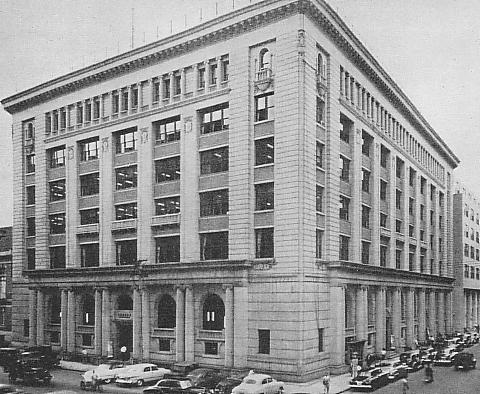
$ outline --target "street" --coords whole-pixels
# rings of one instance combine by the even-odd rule
[[[460,371],[455,371],[453,367],[434,367],[434,383],[424,383],[425,374],[423,370],[410,374],[408,378],[409,386],[409,394],[472,394],[480,392],[480,363],[479,359],[480,355],[480,345],[476,345],[464,351],[474,353],[477,363],[477,368],[466,372]],[[402,393],[401,381],[398,381],[373,392],[376,394],[391,394]]]

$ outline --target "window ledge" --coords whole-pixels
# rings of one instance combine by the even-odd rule
[[[265,213],[274,212],[274,209],[267,209],[263,210],[255,210],[254,213]]]
[[[265,119],[267,120],[258,121],[254,121],[254,125],[260,125],[265,123],[274,122],[275,119]]]
[[[255,165],[254,168],[261,168],[270,167],[274,166],[275,163],[267,163],[265,164]]]

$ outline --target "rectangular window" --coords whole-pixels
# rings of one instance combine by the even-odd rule
[[[26,173],[34,173],[35,171],[35,154],[29,154],[25,156],[26,164],[25,162],[26,167]]]
[[[414,231],[415,233],[414,226],[415,225],[410,224],[409,227],[409,237],[414,237]]]
[[[31,205],[35,204],[35,186],[27,186],[26,189],[26,197],[27,201],[26,203],[27,205]]]
[[[263,228],[261,229],[256,229],[255,232],[256,247],[256,251],[255,258],[274,258],[274,228]]]
[[[205,341],[204,344],[205,348],[204,349],[204,354],[209,355],[218,355],[218,344],[217,342]]]
[[[30,330],[29,323],[29,319],[24,319],[23,322],[23,336],[25,337],[29,337]]]
[[[99,173],[97,172],[98,173],[93,173],[80,176],[80,195],[83,196],[87,196],[99,194]]]
[[[324,168],[324,152],[325,148],[324,144],[321,143],[317,141],[316,144],[316,166],[319,168]]]
[[[401,210],[402,204],[402,191],[398,189],[396,189],[396,208],[397,210]]]
[[[172,157],[160,160],[155,161],[155,169],[156,183],[160,183],[165,182],[172,181],[180,179],[180,156]]]
[[[319,212],[323,212],[323,201],[324,189],[322,186],[316,185],[316,211]]]
[[[55,247],[51,247],[49,248],[50,256],[50,268],[52,269],[65,268],[66,260],[65,246],[57,246]]]
[[[395,262],[395,268],[397,269],[401,269],[402,259],[402,250],[400,249],[396,249]]]
[[[370,157],[371,153],[371,149],[373,142],[373,137],[369,135],[369,134],[362,130],[362,154],[367,157]]]
[[[212,232],[210,233],[206,233],[200,234],[200,261],[211,260],[224,260],[228,259],[228,232]]]
[[[344,220],[348,221],[349,219],[349,209],[350,199],[344,196],[340,196],[339,214],[339,218],[342,220]]]
[[[26,217],[27,227],[27,236],[35,236],[36,232],[35,217],[28,217],[27,219]]]
[[[170,88],[170,78],[164,78],[163,81],[163,99],[169,99],[171,95]]]
[[[221,190],[217,190],[205,192],[200,193],[200,217],[215,216],[225,215],[228,213],[229,205],[229,196],[228,189]]]
[[[387,189],[387,182],[381,179],[380,182],[380,198],[382,201],[386,201]]]
[[[63,131],[66,127],[66,112],[65,108],[61,108],[63,109],[60,109],[60,127]]]
[[[387,168],[389,159],[390,152],[385,146],[381,145],[380,158],[380,163],[381,167],[386,168]]]
[[[361,250],[361,260],[362,264],[366,264],[368,265],[370,261],[370,242],[362,241]]]
[[[85,334],[85,333],[81,335],[82,341],[82,346],[85,347],[93,347],[93,335],[91,334]],[[58,340],[57,342],[59,342]]]
[[[384,245],[380,245],[380,265],[381,267],[385,267],[387,266],[387,262],[388,246]]]
[[[318,96],[316,98],[316,122],[321,125],[325,125],[325,103],[324,99]]]
[[[420,192],[423,196],[425,193],[426,183],[426,179],[422,177],[421,176],[420,183]]]
[[[255,210],[258,211],[269,210],[274,209],[274,182],[270,183],[255,184]]]
[[[274,136],[266,138],[255,140],[255,165],[261,165],[270,164],[274,163]]]
[[[128,111],[129,99],[129,94],[127,89],[125,87],[121,92],[121,112],[125,112]]]
[[[362,227],[368,229],[370,228],[370,207],[363,205],[362,206]]]
[[[222,82],[225,82],[229,80],[229,59],[227,58],[223,58],[222,61]]]
[[[207,108],[200,111],[201,120],[201,124],[200,129],[201,134],[206,134],[220,131],[229,129],[229,109],[228,102],[217,106]]]
[[[402,177],[403,179],[404,165],[404,161],[397,157],[396,160],[396,177],[401,179]]]
[[[96,137],[94,138],[82,141],[79,142],[80,156],[80,160],[83,161],[87,161],[99,159],[99,139],[100,138]]]
[[[325,348],[324,343],[324,328],[319,328],[318,331],[318,352],[324,352]]]
[[[213,63],[209,65],[209,84],[212,85],[216,85],[217,81],[217,63]]]
[[[115,245],[116,245],[116,266],[123,265],[132,265],[136,264],[137,260],[137,240],[125,240],[123,241],[117,241]]]
[[[152,102],[157,104],[160,98],[160,83],[158,79],[154,79],[153,81],[152,92]]]
[[[316,258],[318,259],[322,259],[323,257],[323,241],[324,231],[322,230],[317,229],[316,232]]]
[[[28,248],[27,250],[26,248],[27,260],[27,269],[30,270],[34,270],[35,268],[35,249],[33,248]]]
[[[173,196],[175,197],[170,197],[155,199],[155,215],[160,216],[167,215],[176,214],[180,213],[180,196]]]
[[[99,223],[99,208],[94,208],[90,209],[80,210],[80,224],[83,225],[94,224]]]
[[[136,86],[132,86],[131,91],[130,100],[131,108],[134,109],[138,108],[139,96],[139,91],[138,86],[134,85]]]
[[[180,262],[180,236],[170,236],[164,237],[155,238],[156,254],[156,263],[176,262]]]
[[[420,220],[423,221],[425,220],[425,206],[422,204],[420,204]]]
[[[369,193],[370,187],[370,175],[371,175],[370,171],[363,169],[362,170],[362,191],[368,193]]]
[[[53,125],[53,130],[55,133],[58,132],[59,126],[58,112],[56,111],[54,111],[52,115]]]
[[[414,199],[411,196],[409,199],[409,213],[410,215],[414,215],[414,211],[415,203]]]
[[[128,129],[116,132],[114,133],[115,139],[116,153],[119,154],[134,151],[137,149],[137,127],[133,127]]]
[[[49,198],[50,202],[65,200],[66,196],[66,190],[65,179],[49,182]]]
[[[218,148],[200,152],[200,174],[203,175],[228,171],[229,167],[229,147],[222,147]]]
[[[50,234],[64,234],[65,232],[65,213],[57,213],[59,214],[55,214],[49,215],[49,220]]]
[[[261,95],[255,97],[255,122],[270,120],[274,119],[274,94],[272,93]]]
[[[81,263],[81,267],[99,267],[99,243],[91,243],[89,244],[80,244]]]
[[[137,204],[135,203],[129,203],[125,204],[115,205],[115,220],[125,220],[137,218]]]
[[[475,259],[475,248],[472,246],[470,246],[470,257],[471,259]]]
[[[398,233],[402,233],[402,221],[397,219],[395,223],[395,231]]]
[[[353,126],[353,122],[341,113],[340,118],[341,127],[340,130],[340,140],[348,144],[349,144]]]
[[[349,259],[349,237],[341,235],[339,237],[339,259],[343,261],[348,261]]]
[[[412,187],[416,186],[415,185],[416,171],[412,168],[410,168],[409,173],[409,185]]]
[[[388,217],[387,214],[381,212],[380,215],[380,227],[385,228],[387,228],[388,221]]]
[[[159,348],[159,352],[170,352],[171,348],[171,343],[170,339],[165,339],[159,338],[158,340]]]
[[[205,68],[204,66],[198,68],[198,89],[204,89],[205,87]]]
[[[114,91],[112,94],[112,114],[118,114],[120,106],[120,102],[119,93],[118,91]]]
[[[259,339],[258,346],[258,353],[261,354],[270,354],[270,330],[264,329],[259,329],[258,332],[258,341]]]
[[[85,122],[90,122],[92,118],[92,106],[90,101],[88,99],[85,103]]]
[[[93,103],[93,119],[98,120],[100,116],[100,99],[97,97],[95,97]]]
[[[132,188],[137,188],[137,165],[133,165],[128,167],[116,168],[115,170],[116,186],[116,190],[122,190]]]
[[[49,163],[49,167],[52,168],[56,168],[65,166],[65,146],[61,146],[59,147],[50,149],[48,152]]]
[[[152,123],[153,131],[155,137],[155,141],[156,145],[170,142],[179,141],[181,137],[181,127],[180,116],[177,116],[158,121]]]
[[[342,156],[340,156],[340,179],[345,182],[349,182],[350,168],[350,160]]]

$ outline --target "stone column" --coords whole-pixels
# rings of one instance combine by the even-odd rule
[[[392,293],[393,297],[392,310],[392,331],[395,338],[395,343],[393,344],[398,352],[400,351],[401,343],[401,287],[395,287]]]
[[[234,309],[234,359],[234,368],[244,368],[247,366],[248,344],[248,288],[246,283],[242,283],[241,285],[236,285],[233,290],[234,292],[233,296],[234,300],[233,311]]]
[[[465,327],[469,327],[470,321],[470,309],[469,298],[469,294],[468,290],[464,290],[464,301],[465,309],[464,307],[465,321]]]
[[[181,80],[181,96],[183,100],[185,98],[186,90],[186,72],[185,68],[183,68],[180,70]]]
[[[426,337],[426,299],[425,288],[424,290],[423,288],[419,290],[418,297],[419,312],[418,313],[418,340],[421,341],[425,341]]]
[[[61,344],[61,348],[63,352],[67,351],[68,321],[68,294],[67,289],[61,289]]]
[[[434,337],[435,337],[437,332],[436,321],[436,301],[435,290],[430,290],[429,295],[429,317],[428,326],[430,331],[430,335]]]
[[[145,286],[142,290],[142,338],[143,342],[142,350],[143,360],[150,360],[150,294],[147,288]]]
[[[376,240],[372,244],[371,264],[378,266],[380,265],[380,223],[380,177],[381,173],[380,162],[380,145],[377,139],[373,137],[372,146],[371,165],[372,171],[371,175],[372,181],[372,187],[373,187],[371,196],[372,206],[371,210],[372,224],[371,228],[372,240]],[[360,213],[356,214],[360,216]]]
[[[445,334],[445,295],[443,291],[439,291],[438,294],[438,332],[443,335]]]
[[[75,352],[75,333],[76,329],[75,302],[75,295],[74,290],[70,288],[67,293],[67,351],[72,353]]]
[[[141,296],[139,291],[138,286],[134,286],[133,289],[133,349],[132,356],[134,360],[139,360],[141,357],[141,340],[142,314],[141,316],[142,307]]]
[[[37,332],[36,337],[37,335],[37,345],[42,345],[45,343],[44,338],[45,321],[44,294],[42,290],[37,290],[37,326],[36,328]]]
[[[198,95],[199,82],[198,67],[198,63],[195,63],[193,66],[193,95],[196,96]]]
[[[194,311],[193,290],[191,286],[187,286],[185,290],[185,361],[190,362],[194,362],[194,332],[195,326],[194,315]]]
[[[375,300],[376,308],[376,320],[375,324],[376,328],[376,342],[375,347],[377,353],[380,353],[382,349],[386,347],[386,340],[385,336],[386,324],[386,318],[385,314],[386,306],[386,291],[385,287],[379,287],[376,292],[376,302]]]
[[[31,287],[29,290],[29,346],[35,346],[37,343],[37,291]]]
[[[174,74],[175,73],[171,72],[167,75],[169,75],[170,95],[168,98],[170,104],[171,103],[173,102],[174,90],[175,86],[174,81]]]
[[[102,290],[96,287],[95,292],[95,319],[94,338],[95,354],[101,357],[102,353]]]
[[[452,296],[452,292],[448,290],[445,294],[445,325],[446,325],[445,329],[446,333],[451,334],[453,331],[453,313]]]
[[[234,317],[233,302],[233,287],[230,285],[226,285],[225,288],[225,368],[233,368],[234,344],[234,326],[233,321]]]
[[[406,346],[412,348],[415,342],[414,333],[414,288],[408,288],[406,294]]]
[[[111,316],[110,293],[109,289],[104,288],[102,294],[102,351],[102,355],[106,357],[113,354],[113,350],[111,342]]]
[[[367,302],[368,304],[367,295],[367,286],[359,286],[356,291],[356,300],[355,304],[356,308],[356,314],[355,312],[356,319],[355,323],[356,337],[357,340],[367,340],[368,325],[368,321]]]
[[[332,324],[331,331],[328,336],[331,338],[329,342],[329,350],[331,362],[331,366],[344,366],[345,350],[345,285],[334,285],[330,287],[330,311]]]
[[[478,293],[475,291],[472,292],[473,301],[473,305],[472,322],[472,327],[474,327],[478,322]]]
[[[360,213],[351,215],[351,224],[352,234],[351,241],[352,247],[351,260],[357,263],[361,263],[361,243],[362,225],[361,220],[362,198],[362,155],[361,151],[362,143],[362,132],[360,128],[353,131],[353,154],[351,166],[352,166],[352,174],[351,172],[352,180],[351,195],[352,199],[351,204],[354,210],[358,208]]]
[[[184,292],[182,288],[178,287],[176,289],[176,362],[183,362],[185,359],[185,301]]]

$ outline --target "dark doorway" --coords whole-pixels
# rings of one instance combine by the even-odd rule
[[[118,324],[118,342],[116,350],[117,356],[119,355],[120,351],[120,349],[124,346],[126,347],[128,352],[131,353],[133,349],[133,326],[130,324]]]

